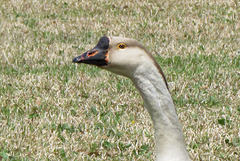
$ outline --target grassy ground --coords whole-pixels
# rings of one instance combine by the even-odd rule
[[[152,124],[148,114],[145,110],[140,96],[129,80],[92,66],[71,64],[72,58],[93,47],[101,36],[106,35],[133,37],[143,43],[155,56],[165,72],[183,128],[185,138],[190,155],[193,160],[239,160],[240,140],[240,53],[236,52],[240,49],[240,2],[236,0],[208,0],[204,1],[192,0],[165,0],[131,1],[123,0],[115,1],[111,0],[91,1],[61,1],[43,0],[39,1],[23,0],[0,1],[0,158],[8,160],[154,160],[154,144]]]

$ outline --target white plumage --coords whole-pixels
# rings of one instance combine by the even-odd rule
[[[145,106],[151,117],[155,131],[156,151],[156,161],[186,161],[190,160],[185,144],[181,127],[171,95],[169,91],[165,77],[161,69],[154,58],[149,51],[148,51],[137,41],[133,39],[117,37],[102,37],[94,48],[75,58],[72,62],[91,64],[110,71],[127,77],[131,79],[143,98]]]

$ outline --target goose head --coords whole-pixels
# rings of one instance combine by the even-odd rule
[[[96,46],[92,49],[73,59],[74,64],[75,63],[83,63],[88,64],[95,65],[101,68],[108,70],[117,74],[125,76],[131,78],[135,71],[140,67],[147,68],[145,69],[149,68],[149,64],[153,64],[157,65],[154,59],[150,53],[137,41],[133,39],[120,37],[111,37],[103,36],[99,41]]]

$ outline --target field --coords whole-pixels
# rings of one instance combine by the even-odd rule
[[[144,108],[142,99],[130,80],[95,67],[83,64],[73,64],[72,59],[95,46],[101,36],[105,35],[130,37],[138,40],[152,53],[162,68],[168,81],[170,88],[182,126],[188,151],[193,160],[235,161],[240,160],[240,0],[181,0],[129,0],[101,0],[97,1],[81,0],[77,1],[47,0],[34,1],[30,0],[1,0],[0,6],[0,160],[127,160],[154,160],[154,133],[150,117]]]

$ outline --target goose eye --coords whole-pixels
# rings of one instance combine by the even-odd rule
[[[118,48],[120,49],[124,49],[126,46],[127,45],[123,43],[119,43],[121,44],[118,44]]]

